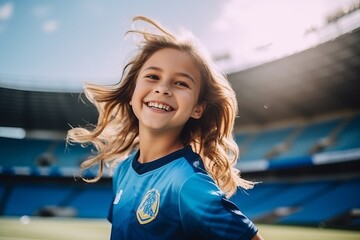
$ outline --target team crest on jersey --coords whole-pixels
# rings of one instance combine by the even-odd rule
[[[138,221],[141,224],[146,224],[154,220],[158,214],[160,201],[160,195],[157,189],[151,189],[146,193],[141,202],[138,208],[136,213]]]

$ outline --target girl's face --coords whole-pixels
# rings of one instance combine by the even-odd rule
[[[134,112],[140,123],[139,130],[145,129],[158,132],[170,131],[179,134],[184,125],[190,117],[197,119],[200,118],[205,108],[205,103],[198,104],[198,100],[201,84],[200,73],[194,65],[191,57],[188,53],[173,49],[162,49],[154,53],[144,64],[140,70],[136,82],[136,86],[132,97],[131,104]]]

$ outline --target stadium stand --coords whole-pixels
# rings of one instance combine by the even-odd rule
[[[41,163],[41,159],[46,162],[45,158],[51,158],[46,166],[59,166],[64,167],[69,166],[74,167],[78,167],[81,162],[90,154],[90,149],[81,147],[80,145],[74,145],[66,144],[65,140],[48,140],[26,139],[13,139],[0,137],[0,141],[1,151],[3,158],[1,162],[1,166],[6,167],[10,167],[14,166],[19,167],[28,166],[44,166],[44,163]]]
[[[112,203],[112,188],[108,185],[104,186],[98,186],[94,187],[90,186],[85,186],[81,189],[79,189],[78,194],[69,202],[69,206],[77,209],[77,213],[79,217],[88,218],[106,218],[108,213],[109,208]]]
[[[6,216],[21,216],[25,215],[32,216],[51,216],[70,217],[93,218],[106,218],[108,213],[107,208],[111,202],[112,196],[111,186],[108,184],[97,184],[93,186],[80,182],[68,184],[50,179],[45,178],[46,182],[42,181],[29,182],[16,180],[12,183],[7,183],[8,188],[0,188],[3,205],[2,203],[1,213]]]
[[[337,217],[346,214],[350,214],[352,209],[360,209],[360,202],[359,198],[354,198],[354,193],[360,193],[360,181],[358,178],[357,180],[337,182],[331,182],[331,188],[324,192],[313,197],[301,205],[300,210],[288,216],[283,217],[278,220],[279,223],[294,224],[314,224],[330,222]]]
[[[344,226],[347,224],[355,225],[360,216],[356,215],[351,215],[355,210],[360,208],[360,202],[358,198],[354,198],[354,194],[357,194],[360,190],[360,178],[353,180],[328,180],[286,183],[268,183],[260,185],[256,190],[247,193],[239,192],[232,198],[239,206],[242,211],[251,218],[258,222],[272,224],[321,225],[321,226],[332,225],[336,222],[337,226],[341,225]]]
[[[287,136],[290,136],[291,132],[295,130],[295,127],[287,127],[289,128],[274,129],[266,130],[259,133],[251,143],[246,146],[242,146],[241,142],[239,142],[239,145],[242,150],[241,161],[248,161],[266,158],[268,153],[276,146],[284,141]]]
[[[37,211],[41,209],[42,207],[51,205],[52,206],[59,206],[65,197],[71,193],[73,187],[56,185],[41,184],[37,185],[33,184],[18,184],[20,185],[13,186],[8,196],[7,203],[4,209],[3,215],[17,216],[28,215],[30,216],[37,215]]]
[[[340,122],[337,118],[336,120],[332,120],[323,122],[310,124],[306,125],[300,133],[291,143],[286,143],[290,145],[288,150],[281,154],[275,157],[278,158],[289,158],[293,157],[306,156],[311,154],[311,150],[315,143],[321,139],[326,138],[336,127]]]
[[[84,148],[79,145],[72,145],[68,144],[67,145],[65,141],[58,141],[55,149],[54,152],[57,157],[57,165],[61,167],[71,166],[75,167],[79,166],[82,161],[87,158],[90,154],[91,153],[90,148]]]
[[[330,226],[349,228],[359,228],[360,190],[360,179],[357,173],[359,155],[351,159],[340,160],[351,164],[355,163],[353,170],[348,174],[340,169],[340,175],[336,173],[338,165],[325,176],[321,177],[321,171],[316,170],[317,164],[314,160],[317,155],[339,153],[350,150],[353,155],[359,147],[360,137],[360,115],[355,113],[351,115],[339,116],[320,121],[316,119],[302,124],[295,124],[290,126],[261,129],[256,132],[241,132],[236,135],[236,141],[243,150],[241,161],[245,164],[261,160],[269,162],[268,171],[259,171],[259,175],[252,175],[251,171],[249,176],[265,176],[260,178],[265,180],[253,189],[248,191],[240,190],[232,198],[244,213],[256,222],[275,224]],[[1,148],[1,177],[6,180],[0,186],[0,214],[7,216],[17,216],[28,215],[74,217],[87,218],[107,218],[107,210],[112,198],[111,186],[108,180],[101,184],[81,184],[74,182],[70,184],[64,183],[64,178],[69,183],[69,177],[73,177],[79,166],[79,162],[90,154],[90,149],[79,146],[67,145],[64,140],[12,139],[0,138]],[[310,160],[307,165],[302,164],[306,171],[310,169],[312,173],[304,180],[301,168],[296,168],[294,173],[300,176],[292,178],[283,178],[277,173],[271,170],[279,170],[290,171],[289,165],[304,157]],[[37,160],[46,153],[53,155],[55,160],[48,165],[39,165]],[[282,149],[282,153],[275,157],[273,151],[291,139],[292,147]],[[327,145],[317,149],[318,144],[329,138],[334,139]],[[48,179],[43,181],[28,182],[27,176],[33,180],[38,177]],[[7,177],[24,178],[23,180],[9,181]],[[95,174],[88,172],[90,178]],[[326,161],[319,165],[328,165]],[[65,172],[70,167],[70,173]]]
[[[317,183],[317,182],[294,184],[286,184],[288,183],[277,184],[277,191],[272,193],[265,198],[261,199],[267,199],[267,201],[258,201],[258,204],[256,206],[252,205],[248,205],[246,209],[245,207],[243,211],[253,218],[258,219],[266,217],[270,213],[278,211],[281,207],[284,211],[287,207],[288,212],[295,211],[299,208],[301,208],[302,204],[307,201],[312,197],[317,194],[323,192],[329,188],[331,184],[327,181],[325,182]],[[249,201],[251,201],[251,192],[249,196]],[[265,188],[270,186],[264,186]]]
[[[334,144],[324,149],[324,151],[328,152],[331,151],[343,150],[356,148],[360,148],[360,143],[359,139],[360,133],[360,115],[355,115],[348,123],[336,137],[334,141],[335,141]]]
[[[1,165],[6,167],[17,166],[19,167],[24,166],[36,166],[36,160],[41,154],[45,153],[50,146],[51,142],[47,140],[21,139],[0,138],[0,146],[2,158]]]

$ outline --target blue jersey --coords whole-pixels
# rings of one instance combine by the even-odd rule
[[[188,146],[152,162],[141,164],[137,161],[140,152],[135,153],[120,164],[115,173],[113,179],[114,200],[110,210],[108,219],[112,223],[111,240],[128,239],[172,239],[250,239],[256,234],[257,230],[253,223],[243,215],[235,204],[229,201],[205,171],[200,156],[192,151],[192,147]]]

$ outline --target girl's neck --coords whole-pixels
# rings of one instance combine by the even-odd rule
[[[184,147],[179,138],[177,137],[173,137],[170,135],[157,134],[153,134],[147,133],[145,134],[140,131],[139,135],[140,139],[139,145],[140,153],[138,161],[141,163],[145,163],[153,161],[169,154],[173,152],[181,149]]]

